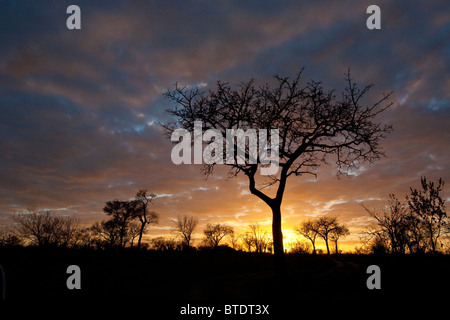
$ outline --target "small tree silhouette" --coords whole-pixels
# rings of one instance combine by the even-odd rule
[[[218,223],[218,224],[213,225],[208,223],[204,231],[205,238],[204,240],[206,245],[214,248],[218,247],[220,243],[225,236],[230,235],[233,233],[233,228],[227,225]]]
[[[385,239],[391,253],[397,253],[401,254],[404,253],[408,245],[412,240],[411,236],[414,234],[410,233],[414,228],[414,223],[407,204],[400,202],[394,194],[390,194],[389,196],[387,208],[379,212],[367,209],[363,203],[363,207],[372,218],[376,220],[378,227],[374,230],[369,232],[370,235],[380,238],[377,243],[380,248],[381,239]]]
[[[175,231],[179,236],[182,240],[183,247],[188,248],[191,246],[192,236],[196,229],[198,224],[198,220],[196,217],[184,215],[181,215],[174,219],[173,222],[175,226]]]
[[[325,242],[327,250],[327,254],[330,254],[329,240],[335,242],[335,250],[338,254],[338,250],[337,243],[339,238],[345,236],[349,234],[348,228],[344,225],[339,224],[336,217],[325,216],[321,216],[314,219],[311,218],[307,220],[302,222],[299,227],[296,228],[296,233],[302,236],[311,241],[313,249],[312,253],[316,255],[316,248],[315,248],[317,236],[321,237]]]
[[[319,226],[317,222],[318,221],[316,221],[312,219],[308,219],[308,220],[302,222],[295,230],[297,234],[302,236],[311,241],[312,247],[312,253],[316,255],[316,249],[315,244],[318,233]]]
[[[338,254],[339,254],[338,245],[338,240],[341,238],[346,236],[350,234],[349,229],[344,225],[337,225],[335,229],[331,231],[329,237],[330,241],[334,242],[335,246],[335,253]]]
[[[338,227],[337,221],[337,217],[322,216],[317,219],[318,230],[317,228],[317,231],[318,235],[325,241],[327,252],[327,254],[330,254],[329,243],[328,241],[331,233]]]
[[[444,182],[441,177],[436,184],[430,180],[429,183],[425,177],[421,177],[421,182],[422,190],[419,190],[411,188],[411,195],[407,197],[408,202],[411,212],[417,219],[421,226],[428,241],[431,252],[435,253],[437,250],[437,244],[443,230],[449,223],[447,214],[445,208],[445,201],[441,195],[442,189],[444,185]]]
[[[375,238],[377,244],[383,243],[388,252],[404,254],[408,248],[410,253],[416,253],[428,251],[434,253],[438,252],[438,245],[441,235],[449,231],[450,222],[445,207],[445,201],[441,194],[445,182],[440,178],[437,184],[426,179],[425,177],[421,177],[421,182],[422,190],[410,188],[411,194],[406,197],[406,202],[401,202],[392,194],[389,195],[388,205],[386,209],[380,212],[370,210],[363,205],[364,208],[377,223],[376,228],[370,227],[366,233],[371,238]]]
[[[18,224],[17,229],[19,236],[30,241],[32,245],[43,246],[61,246],[66,247],[71,245],[75,238],[79,230],[78,227],[78,219],[71,217],[66,217],[58,216],[48,210],[38,210],[40,211],[31,210],[18,213],[13,217]]]
[[[106,220],[101,222],[97,222],[92,225],[91,228],[95,236],[100,238],[100,241],[97,240],[97,244],[101,247],[105,246],[111,248],[116,247],[120,247],[122,243],[121,242],[121,227],[116,219]]]
[[[142,236],[144,232],[147,225],[152,224],[158,224],[159,217],[157,213],[149,210],[149,206],[156,197],[156,194],[152,193],[153,194],[147,194],[147,190],[143,189],[138,191],[136,195],[135,200],[137,202],[135,216],[139,219],[140,225],[138,243],[137,247],[140,249],[141,245]]]
[[[119,243],[120,247],[125,247],[127,241],[128,233],[128,228],[131,221],[136,217],[137,201],[124,201],[114,200],[107,202],[103,210],[107,215],[111,216],[113,221],[111,224],[116,224],[119,228]]]

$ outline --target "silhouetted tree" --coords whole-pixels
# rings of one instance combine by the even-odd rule
[[[0,246],[20,246],[24,243],[23,242],[22,238],[11,228],[9,228],[5,226],[0,226]]]
[[[370,210],[363,205],[364,208],[372,218],[376,220],[378,227],[371,231],[369,233],[381,239],[384,239],[389,245],[391,253],[405,253],[406,248],[410,241],[410,231],[414,223],[411,218],[410,213],[406,204],[399,201],[394,194],[390,194],[387,208],[380,212]],[[380,240],[376,243],[381,244]]]
[[[166,239],[163,237],[156,237],[151,240],[151,244],[152,243],[154,248],[159,251],[166,251],[175,250],[177,247],[178,246],[176,241],[174,240],[176,239]]]
[[[318,233],[319,226],[316,220],[312,220],[311,218],[307,220],[302,222],[295,230],[297,234],[302,236],[311,241],[312,247],[312,253],[316,255],[316,248],[315,244]]]
[[[350,234],[349,229],[348,230],[347,226],[338,224],[330,233],[329,235],[329,239],[335,244],[335,253],[338,254],[339,254],[338,245],[338,240],[341,238],[346,236]]]
[[[330,236],[336,229],[340,227],[337,221],[337,217],[323,216],[322,216],[317,219],[318,228],[317,231],[319,236],[325,241],[327,252],[327,254],[330,254],[329,244],[328,239],[329,241]]]
[[[384,254],[389,253],[389,244],[387,240],[378,234],[369,242],[369,252],[373,254]]]
[[[270,240],[269,234],[261,228],[261,227],[258,223],[254,223],[249,225],[249,227],[251,231],[250,233],[253,245],[255,249],[255,252],[262,253],[269,251],[270,253],[272,250],[272,243]]]
[[[80,248],[95,248],[98,243],[97,238],[97,233],[92,229],[93,225],[89,227],[80,228],[77,237],[76,246]]]
[[[219,224],[219,223],[214,225],[210,224],[207,224],[206,229],[205,227],[204,234],[205,238],[204,241],[206,245],[215,248],[219,246],[220,242],[224,237],[233,233],[233,228],[225,224]]]
[[[305,254],[309,252],[310,248],[310,244],[303,241],[295,240],[297,241],[291,242],[290,247],[290,253],[297,254]]]
[[[241,238],[245,248],[246,248],[248,252],[251,252],[254,245],[254,238],[252,233],[250,232],[245,232],[239,237]]]
[[[99,236],[101,239],[100,245],[103,246],[103,242],[107,247],[118,247],[122,245],[121,238],[121,227],[118,222],[118,221],[114,219],[94,223],[91,228],[95,235]]]
[[[130,240],[130,247],[133,247],[134,243],[134,240],[141,235],[142,228],[142,224],[139,222],[134,220],[129,223],[128,232],[128,233]],[[140,244],[139,242],[137,247],[140,249]]]
[[[389,195],[388,208],[381,212],[370,210],[363,206],[370,216],[375,219],[377,223],[377,227],[368,229],[367,234],[371,237],[375,237],[375,243],[380,247],[382,243],[388,252],[395,253],[405,253],[407,249],[412,253],[424,252],[428,251],[433,252],[437,252],[437,246],[440,236],[445,233],[449,222],[449,218],[445,210],[445,200],[441,197],[442,188],[444,184],[441,178],[436,185],[432,182],[428,182],[424,176],[421,180],[422,191],[411,188],[411,195],[406,197],[407,203],[400,202],[394,195]]]
[[[337,247],[337,242],[341,236],[345,236],[349,234],[349,231],[347,227],[339,224],[336,217],[325,216],[321,216],[314,219],[311,218],[307,220],[302,222],[299,227],[296,228],[296,233],[306,238],[311,241],[313,249],[313,254],[316,254],[316,249],[315,244],[317,236],[320,236],[325,242],[327,250],[327,254],[330,254],[329,243],[329,239],[335,243],[336,254],[338,252]]]
[[[114,221],[110,223],[119,226],[119,242],[121,247],[125,247],[127,240],[129,223],[136,217],[136,211],[138,203],[135,201],[124,201],[114,200],[107,202],[103,210],[107,215],[111,216]]]
[[[431,252],[435,253],[437,250],[437,246],[438,240],[445,226],[449,223],[447,214],[445,208],[445,201],[441,195],[442,189],[444,185],[444,181],[440,178],[437,184],[431,181],[427,182],[426,177],[421,177],[421,182],[422,190],[419,190],[411,188],[411,194],[407,198],[410,209],[416,223],[419,223],[428,241]]]
[[[348,174],[364,163],[376,161],[383,154],[380,148],[380,141],[390,131],[391,127],[374,121],[375,117],[388,108],[391,104],[384,105],[390,94],[384,96],[374,103],[365,105],[362,99],[372,86],[366,86],[361,89],[352,81],[349,72],[346,76],[347,86],[338,99],[333,91],[324,91],[320,82],[311,81],[302,85],[300,72],[292,81],[287,77],[275,76],[276,84],[272,87],[266,85],[255,87],[253,79],[242,83],[234,90],[228,83],[218,81],[216,89],[202,92],[198,88],[176,86],[174,90],[166,92],[165,96],[177,105],[168,111],[175,117],[175,122],[164,125],[170,135],[177,128],[183,128],[192,132],[196,121],[203,121],[203,132],[210,129],[219,130],[224,138],[228,129],[279,129],[279,148],[269,148],[271,153],[279,155],[279,165],[281,169],[277,174],[270,177],[269,184],[278,185],[274,198],[267,195],[257,186],[255,177],[259,164],[251,164],[247,160],[242,163],[238,162],[238,157],[234,156],[234,161],[225,164],[231,166],[229,176],[236,176],[241,172],[247,176],[250,192],[266,203],[272,209],[272,233],[275,257],[279,267],[284,265],[284,255],[281,219],[281,205],[288,177],[314,173],[315,169],[322,163],[336,163],[339,174]],[[203,166],[203,172],[207,175],[212,174],[215,163]],[[244,157],[249,160],[249,154],[246,148]],[[197,138],[191,135],[192,142]]]
[[[408,209],[408,213],[406,217],[405,216],[407,230],[406,231],[407,242],[406,244],[408,248],[410,253],[421,253],[426,252],[429,244],[427,240],[427,236],[419,217],[412,213],[410,209]]]
[[[152,224],[157,224],[159,217],[157,213],[149,210],[149,206],[156,197],[156,194],[152,193],[153,194],[147,194],[147,190],[139,190],[136,195],[135,200],[137,203],[135,215],[138,219],[140,223],[140,227],[138,235],[139,235],[138,242],[138,249],[140,249],[141,245],[142,236],[144,232],[147,225]]]
[[[73,239],[74,239],[78,229],[78,221],[76,218],[65,216],[57,216],[48,210],[34,211],[32,210],[19,213],[16,214],[14,218],[17,224],[17,231],[20,237],[27,239],[31,242],[32,245],[43,246],[70,246]]]
[[[230,240],[230,244],[233,249],[236,250],[241,250],[242,248],[242,247],[239,242],[240,237],[239,236],[236,232],[232,229],[229,235]]]
[[[181,215],[174,219],[173,221],[175,225],[175,232],[179,235],[182,240],[182,243],[184,247],[188,248],[191,246],[192,236],[198,224],[198,220],[197,218],[192,216],[190,217],[186,215]]]

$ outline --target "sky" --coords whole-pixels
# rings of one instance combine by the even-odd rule
[[[241,231],[255,221],[270,229],[271,213],[268,207],[249,192],[246,177],[227,179],[228,168],[220,167],[207,179],[201,174],[199,165],[173,165],[170,156],[172,145],[159,124],[171,120],[166,110],[173,106],[162,94],[176,83],[207,89],[213,88],[219,79],[234,84],[254,78],[258,84],[271,83],[275,74],[293,77],[304,66],[304,80],[322,81],[324,88],[340,92],[345,88],[344,75],[350,68],[353,79],[360,85],[375,84],[367,96],[368,103],[392,91],[393,106],[379,117],[380,122],[393,124],[394,130],[381,144],[387,156],[374,164],[363,166],[358,174],[338,178],[334,166],[321,166],[316,177],[304,176],[289,179],[282,207],[283,231],[288,241],[292,239],[294,227],[307,218],[322,215],[338,216],[340,221],[348,226],[352,235],[341,242],[352,246],[370,221],[361,204],[381,210],[391,192],[403,200],[411,187],[419,188],[421,175],[436,181],[440,176],[450,184],[450,5],[449,1],[376,1],[381,10],[381,30],[368,30],[366,9],[373,1],[48,1],[0,1],[0,223],[9,224],[13,214],[27,209],[50,209],[59,214],[77,216],[84,225],[107,219],[102,210],[106,200],[130,200],[140,188],[158,194],[152,208],[160,214],[160,224],[151,228],[149,236],[171,236],[172,219],[181,214],[197,216],[200,222],[200,230],[208,223],[226,223]],[[67,6],[77,4],[81,10],[81,30],[69,30],[66,26]],[[450,193],[447,185],[443,195],[450,201]]]

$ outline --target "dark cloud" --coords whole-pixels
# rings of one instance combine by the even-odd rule
[[[112,1],[104,2],[78,1],[82,14],[82,30],[70,31],[65,28],[67,1],[2,1],[0,5],[0,149],[0,209],[3,216],[28,207],[49,208],[76,213],[86,221],[102,219],[102,207],[106,200],[131,198],[139,188],[147,188],[159,194],[155,207],[162,215],[161,227],[153,232],[167,233],[172,218],[181,213],[198,215],[202,223],[220,221],[241,226],[257,221],[270,225],[270,212],[257,198],[249,194],[244,176],[227,182],[225,168],[221,168],[206,181],[196,166],[174,166],[170,160],[170,143],[157,123],[168,120],[168,103],[161,94],[176,82],[188,85],[212,86],[219,79],[236,83],[254,77],[261,83],[269,82],[274,74],[293,75],[305,65],[305,81],[312,79],[322,81],[325,88],[343,90],[344,73],[351,68],[353,78],[362,85],[375,83],[366,100],[367,104],[392,90],[394,106],[380,118],[394,125],[395,130],[384,143],[387,157],[374,165],[362,167],[361,173],[337,180],[334,168],[325,166],[320,169],[317,180],[309,176],[290,181],[284,202],[286,232],[306,215],[337,214],[356,231],[366,222],[360,202],[382,207],[389,192],[403,197],[424,176],[449,180],[450,102],[450,47],[449,43],[450,21],[446,1],[377,2],[382,11],[382,30],[370,31],[365,26],[368,1],[213,1]]]

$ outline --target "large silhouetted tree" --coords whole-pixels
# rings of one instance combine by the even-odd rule
[[[387,103],[390,93],[373,102],[364,103],[363,98],[372,86],[370,85],[360,88],[352,81],[349,72],[346,76],[346,88],[338,97],[334,91],[325,91],[320,82],[311,81],[303,84],[300,71],[295,78],[275,76],[275,84],[256,86],[254,80],[241,83],[234,89],[228,83],[219,81],[215,89],[203,91],[196,87],[178,86],[164,94],[177,106],[168,110],[176,121],[164,124],[170,135],[177,128],[194,131],[195,121],[201,121],[203,132],[210,129],[218,130],[225,138],[227,129],[267,129],[279,129],[279,148],[269,148],[273,152],[278,153],[280,170],[266,182],[277,186],[274,197],[264,193],[261,186],[256,184],[256,173],[261,164],[240,161],[235,155],[234,160],[226,163],[230,167],[230,176],[236,176],[242,172],[248,177],[249,191],[266,203],[272,209],[272,231],[275,256],[280,258],[275,260],[282,263],[284,255],[281,213],[281,206],[288,177],[314,173],[316,168],[323,163],[331,163],[337,166],[339,175],[351,173],[364,163],[376,161],[383,153],[380,147],[380,142],[391,129],[390,125],[385,125],[375,121],[375,117],[392,105]],[[212,173],[215,163],[204,164],[203,172],[208,175]],[[196,138],[191,134],[191,143]],[[246,159],[250,157],[246,148]]]

